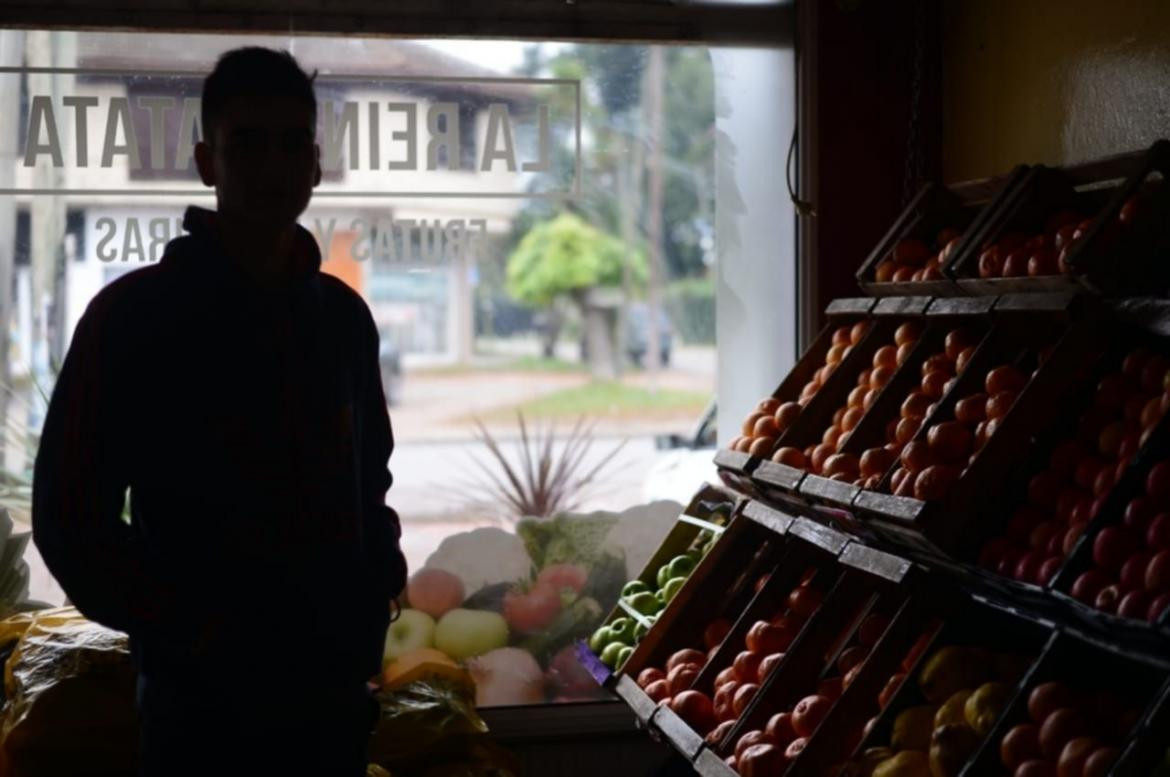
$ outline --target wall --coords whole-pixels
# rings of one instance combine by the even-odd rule
[[[1090,0],[954,0],[946,2],[942,30],[944,135],[943,162],[945,180],[958,181],[1004,172],[1017,163],[1069,163],[1140,148],[1158,137],[1170,137],[1170,3],[1163,0],[1117,0],[1109,3]]]

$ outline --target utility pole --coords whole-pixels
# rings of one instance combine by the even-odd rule
[[[662,209],[663,201],[663,173],[662,150],[664,70],[665,51],[661,45],[650,46],[647,73],[647,103],[650,151],[647,227],[649,275],[648,296],[648,340],[646,362],[652,392],[658,389],[658,372],[661,365],[660,343],[661,339],[660,320],[663,260],[661,255],[663,243]]]

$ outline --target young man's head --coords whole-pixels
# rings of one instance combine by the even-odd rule
[[[289,53],[248,46],[224,53],[204,83],[202,99],[203,140],[195,148],[197,166],[203,183],[216,189],[218,211],[226,218],[255,225],[256,229],[275,229],[290,226],[307,206],[314,186],[320,181],[319,150],[315,142],[317,106],[312,83],[316,75],[308,76]]]

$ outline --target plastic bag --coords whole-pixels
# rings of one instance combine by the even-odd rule
[[[137,745],[137,716],[135,706],[135,676],[126,635],[85,619],[74,607],[64,607],[13,616],[0,622],[0,647],[15,641],[15,648],[5,664],[5,704],[0,731],[9,772],[14,777],[132,773],[135,769]]]
[[[441,677],[429,677],[403,686],[393,691],[381,691],[378,695],[382,713],[370,743],[370,761],[387,770],[394,777],[515,777],[515,767],[511,755],[488,740],[486,725],[476,710],[474,685]]]

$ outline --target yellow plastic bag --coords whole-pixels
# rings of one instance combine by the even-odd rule
[[[395,777],[515,777],[515,767],[510,755],[489,741],[487,726],[476,710],[474,684],[441,676],[433,676],[378,693],[382,713],[370,743],[370,761],[387,770]]]
[[[64,607],[17,615],[0,622],[0,647],[16,639],[16,646],[5,666],[5,704],[0,728],[9,776],[22,777],[131,773],[135,770],[137,743],[137,714],[135,708],[135,678],[127,636],[85,619],[74,607]]]

